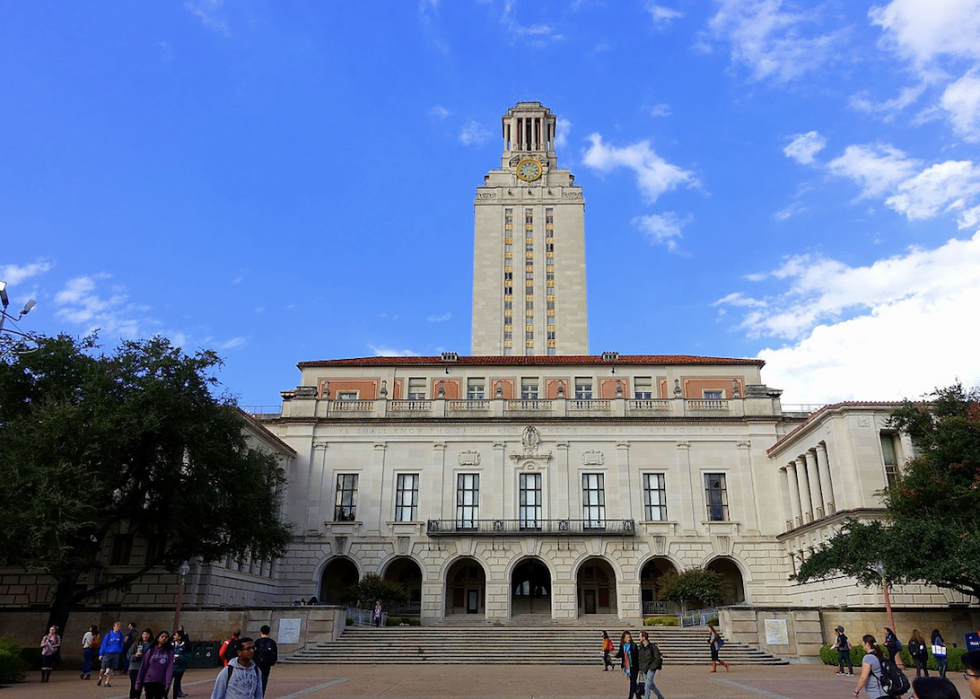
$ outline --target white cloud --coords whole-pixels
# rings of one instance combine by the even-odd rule
[[[523,25],[517,20],[515,10],[516,0],[505,0],[503,12],[501,16],[501,23],[504,24],[509,34],[515,38],[527,43],[537,46],[543,46],[549,43],[562,40],[564,36],[557,31],[552,25],[542,24]]]
[[[656,117],[666,117],[671,115],[672,113],[671,109],[669,105],[664,103],[654,105],[650,112],[651,116]]]
[[[368,346],[375,356],[419,356],[419,353],[406,349],[399,349],[383,346],[377,346],[368,344]]]
[[[474,120],[468,120],[464,126],[460,133],[459,138],[460,142],[468,146],[472,145],[479,146],[487,142],[490,137],[490,133]]]
[[[980,0],[894,0],[886,5],[872,7],[869,14],[872,24],[880,26],[884,32],[881,44],[922,65],[941,55],[971,58],[980,58]]]
[[[815,131],[811,131],[804,134],[797,134],[792,137],[792,141],[785,147],[783,151],[786,156],[802,164],[808,164],[813,162],[814,156],[826,146],[826,139]]]
[[[881,195],[890,190],[900,182],[910,177],[918,166],[918,161],[908,158],[905,153],[889,145],[883,144],[849,145],[842,155],[827,164],[831,174],[852,179],[863,187],[862,197],[872,197]]]
[[[844,32],[840,31],[808,37],[801,33],[805,25],[815,23],[818,19],[815,12],[795,13],[782,10],[782,0],[718,0],[718,11],[709,22],[709,28],[714,37],[731,42],[731,60],[748,66],[756,80],[772,79],[777,82],[786,82],[816,69],[833,58],[836,47]]]
[[[975,166],[969,161],[948,161],[929,167],[914,177],[900,183],[897,188],[898,193],[886,199],[886,204],[899,213],[906,215],[909,220],[932,218],[942,211],[964,208],[968,200],[980,193],[980,167]]]
[[[778,221],[783,221],[787,220],[793,216],[807,211],[807,208],[799,202],[795,202],[773,214],[773,217]]]
[[[957,81],[947,86],[940,100],[940,105],[948,114],[948,118],[956,132],[969,142],[980,142],[980,77],[978,77],[978,69],[974,68]]]
[[[427,317],[427,321],[431,323],[441,323],[450,320],[452,316],[451,312],[447,312],[442,314],[434,314]]]
[[[218,345],[219,349],[227,350],[230,349],[235,349],[241,347],[245,345],[247,341],[246,337],[239,336],[231,339],[222,343]]]
[[[451,112],[447,109],[439,105],[436,105],[431,108],[428,113],[431,118],[438,120],[443,120],[449,116]]]
[[[674,190],[679,186],[698,186],[698,181],[693,173],[667,162],[654,152],[649,141],[643,141],[621,148],[604,144],[600,134],[594,133],[588,137],[592,144],[584,154],[583,163],[587,166],[602,173],[608,173],[620,167],[626,167],[634,172],[639,188],[648,202],[653,203],[665,192]]]
[[[563,148],[567,146],[568,140],[568,135],[572,128],[572,123],[567,119],[560,117],[558,117],[556,121],[556,127],[555,148]]]
[[[964,211],[960,215],[958,224],[960,229],[980,229],[980,204]]]
[[[0,266],[0,281],[5,281],[11,288],[32,277],[48,272],[51,268],[51,263],[42,259],[37,262],[25,265],[9,264]]]
[[[922,95],[928,86],[927,82],[923,81],[915,85],[902,88],[896,97],[882,102],[876,102],[872,101],[867,91],[863,91],[851,96],[849,100],[849,106],[853,109],[871,114],[880,115],[887,121],[892,120],[897,112],[901,111],[915,103]]]
[[[677,248],[677,240],[683,237],[682,230],[692,219],[690,215],[681,220],[674,212],[666,212],[661,215],[655,214],[637,217],[632,220],[632,224],[645,233],[652,243],[665,245],[670,252],[675,252]]]
[[[184,7],[201,21],[205,26],[226,36],[230,35],[230,31],[224,20],[219,18],[217,15],[223,5],[223,0],[185,0]]]
[[[84,334],[98,329],[105,335],[122,338],[134,338],[140,335],[145,321],[137,316],[146,312],[149,308],[130,303],[126,295],[120,287],[113,288],[113,293],[106,297],[100,294],[97,280],[109,279],[107,273],[73,278],[67,282],[64,288],[55,295],[54,302],[57,307],[56,316],[68,322],[84,328]]]
[[[668,24],[675,19],[683,17],[683,13],[675,9],[662,5],[652,4],[647,8],[653,18],[654,22],[659,25],[663,25]]]

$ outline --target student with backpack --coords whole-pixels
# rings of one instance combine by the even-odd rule
[[[269,676],[271,669],[278,661],[278,650],[276,641],[269,636],[271,630],[268,625],[263,625],[260,629],[260,637],[255,642],[256,648],[254,658],[255,663],[258,667],[261,676],[262,690],[264,696],[266,693]]]
[[[851,645],[847,637],[844,632],[844,627],[839,625],[834,629],[837,635],[834,647],[838,653],[838,663],[839,669],[836,675],[845,675],[844,669],[845,663],[848,667],[848,675],[853,676],[854,674],[851,656]]]
[[[655,684],[655,673],[663,668],[663,656],[657,644],[650,642],[648,633],[643,630],[640,634],[641,639],[638,650],[638,658],[639,670],[643,675],[645,684],[637,686],[637,696],[643,699],[650,699],[651,692],[655,694],[658,699],[665,699]]]
[[[863,646],[866,654],[862,662],[862,671],[853,695],[858,696],[862,688],[865,688],[870,699],[886,699],[890,697],[899,697],[909,692],[910,684],[908,680],[898,667],[890,658],[886,658],[878,646],[875,637],[869,634],[862,637]]]
[[[240,639],[236,657],[230,659],[227,666],[222,669],[217,675],[211,699],[262,699],[263,695],[261,678],[257,666],[253,661],[256,645],[252,638],[246,637]]]
[[[225,640],[221,645],[219,651],[219,657],[222,661],[223,667],[227,667],[232,659],[235,659],[241,644],[240,638],[241,634],[241,628],[235,628],[231,637]]]

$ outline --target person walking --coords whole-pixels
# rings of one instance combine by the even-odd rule
[[[980,699],[980,651],[970,651],[961,656],[961,661],[964,669],[963,676],[967,681],[971,693],[976,699]]]
[[[638,692],[637,696],[643,699],[650,699],[651,691],[656,694],[658,699],[665,699],[655,684],[655,673],[663,668],[663,656],[657,644],[650,642],[648,633],[643,630],[640,634],[641,639],[638,650],[639,671],[644,677],[644,686],[638,686]]]
[[[604,671],[607,671],[611,668],[615,667],[611,659],[611,654],[614,649],[613,644],[606,631],[602,631],[602,647],[604,667]]]
[[[914,664],[916,672],[916,677],[929,676],[927,665],[928,659],[928,650],[924,638],[921,634],[918,629],[913,629],[912,635],[908,644],[909,652]]]
[[[59,628],[56,626],[51,626],[46,635],[42,637],[40,644],[41,652],[41,683],[49,682],[55,659],[55,657],[59,650],[62,642],[59,633]]]
[[[380,627],[382,616],[382,605],[380,600],[377,600],[375,605],[373,614],[374,622],[375,627]]]
[[[178,699],[187,695],[182,690],[181,684],[185,671],[189,668],[191,660],[191,644],[186,640],[180,631],[174,633],[173,640],[174,658],[173,681],[173,698]]]
[[[858,696],[862,688],[866,689],[869,699],[887,699],[888,695],[882,689],[879,679],[882,675],[883,670],[882,663],[886,659],[877,645],[877,641],[873,635],[868,634],[862,637],[862,642],[865,653],[862,662],[862,671],[853,695]]]
[[[258,666],[261,677],[263,695],[266,695],[269,676],[271,669],[278,661],[278,650],[276,641],[270,637],[271,628],[267,625],[263,625],[260,629],[260,636],[255,642],[255,647],[254,662]]]
[[[232,631],[232,636],[223,642],[219,650],[219,656],[223,663],[223,667],[227,667],[232,659],[237,658],[237,652],[241,644],[240,638],[241,634],[241,628],[237,627]]]
[[[114,672],[120,670],[125,642],[125,637],[121,629],[121,621],[115,621],[111,630],[104,635],[99,650],[100,672],[97,687],[104,683],[107,687],[111,686],[110,681]]]
[[[153,633],[151,629],[145,628],[141,634],[138,640],[131,645],[127,654],[128,662],[128,672],[130,679],[130,690],[129,695],[130,699],[139,699],[141,692],[137,687],[137,679],[145,653],[153,646]]]
[[[80,679],[89,680],[92,664],[97,655],[101,640],[98,631],[98,627],[93,624],[83,636],[82,641],[83,661]]]
[[[261,679],[258,669],[253,660],[255,649],[255,642],[250,637],[240,638],[240,644],[237,649],[237,657],[230,659],[227,667],[223,668],[217,675],[211,699],[262,699],[263,695]]]
[[[724,645],[724,641],[720,636],[713,626],[709,624],[708,627],[709,630],[708,643],[710,647],[711,654],[712,668],[710,672],[717,672],[717,665],[721,664],[727,672],[731,671],[729,665],[724,661],[720,659],[719,654],[720,648]]]
[[[901,668],[904,668],[900,653],[902,646],[901,642],[893,630],[888,627],[883,627],[885,634],[883,642],[888,653],[888,659],[895,663]]]
[[[933,655],[936,660],[938,673],[941,678],[945,678],[948,665],[948,656],[945,642],[938,629],[934,629],[931,634],[931,642]]]
[[[155,644],[145,651],[137,675],[135,687],[137,692],[137,698],[142,688],[146,693],[146,699],[166,699],[170,689],[173,677],[175,662],[175,655],[172,646],[169,632],[162,631],[157,635]]]
[[[847,637],[844,632],[844,627],[839,625],[835,628],[836,636],[834,647],[838,653],[838,663],[839,669],[836,675],[845,675],[844,670],[845,662],[848,667],[848,676],[854,676],[853,666],[851,658],[851,645]]]
[[[629,681],[629,691],[627,699],[632,699],[637,693],[637,675],[639,671],[638,646],[633,641],[629,631],[624,631],[621,635],[620,646],[615,656],[620,660],[621,666]]]

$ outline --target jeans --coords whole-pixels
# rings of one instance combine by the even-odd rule
[[[939,676],[945,678],[947,669],[948,662],[946,656],[934,656],[936,660]]]
[[[646,673],[646,678],[644,690],[644,699],[650,699],[651,691],[660,699],[665,699],[655,684],[655,676],[656,670],[651,670]]]
[[[85,648],[83,651],[83,655],[82,674],[86,675],[90,674],[93,661],[96,656],[97,650],[90,648]]]
[[[916,656],[918,657],[913,657],[913,661],[915,666],[916,672],[916,677],[921,677],[920,673],[924,673],[925,678],[929,676],[929,672],[927,668],[927,657],[920,657]]]
[[[838,650],[839,659],[838,657],[839,671],[843,675],[845,663],[848,667],[849,673],[853,675],[853,667],[849,650],[839,649]]]
[[[183,692],[182,691],[181,682],[184,674],[184,670],[180,672],[173,672],[173,695],[174,699],[181,696]]]
[[[267,688],[271,666],[269,665],[259,665],[256,663],[261,677],[261,681],[263,697],[267,692]]]

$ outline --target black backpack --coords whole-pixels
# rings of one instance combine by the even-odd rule
[[[662,669],[663,665],[663,656],[661,651],[656,643],[651,643],[651,650],[653,658],[653,664],[651,669],[654,671],[658,671]]]
[[[255,643],[256,647],[255,662],[260,665],[267,666],[272,666],[276,664],[278,660],[277,643],[271,638],[258,638]]]
[[[893,661],[885,659],[880,662],[881,668],[881,675],[877,678],[885,694],[889,696],[901,696],[908,693],[911,687],[909,680]]]

